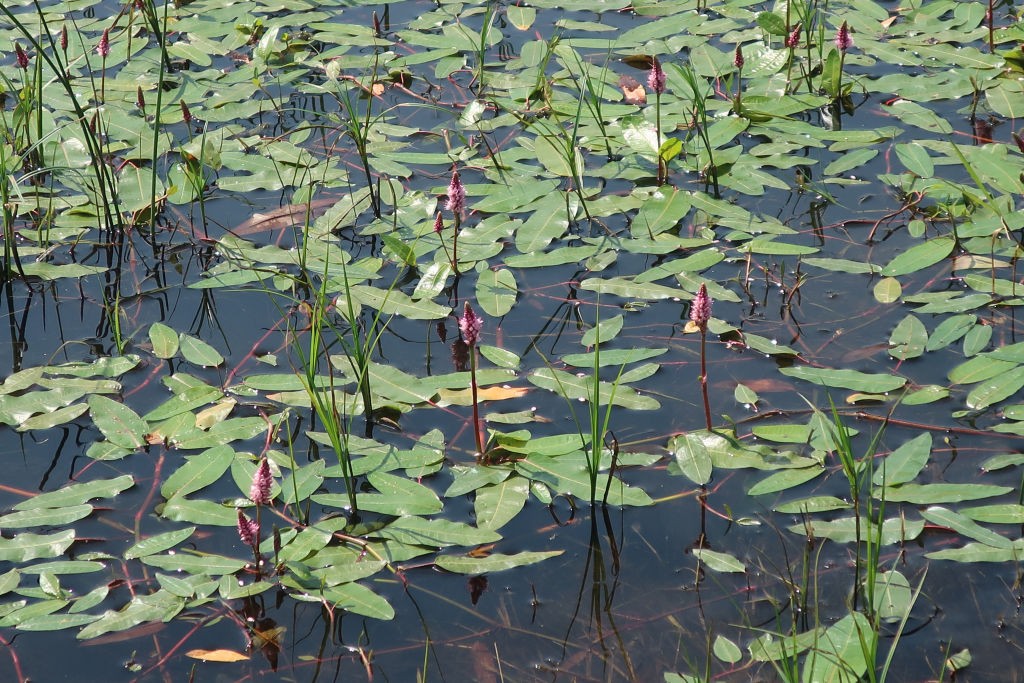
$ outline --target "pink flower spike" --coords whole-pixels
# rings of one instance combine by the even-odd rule
[[[268,461],[264,456],[261,460],[254,474],[249,496],[252,501],[258,505],[268,505],[271,501],[271,489],[273,481]]]
[[[734,55],[734,66],[741,71],[745,63],[744,57],[743,57],[741,45],[737,44]]]
[[[648,76],[648,88],[657,94],[664,93],[666,86],[666,75],[657,58],[654,58]]]
[[[453,170],[452,178],[448,188],[446,209],[457,215],[461,214],[465,208],[466,192],[461,180],[460,176],[457,170]]]
[[[434,222],[433,229],[436,234],[441,234],[443,227],[443,221],[441,212],[437,212],[435,218]]]
[[[67,30],[66,25],[63,25],[61,29],[60,38],[59,43],[62,51],[66,52],[68,47],[68,34]]]
[[[245,544],[251,547],[255,547],[257,545],[259,533],[259,524],[254,520],[248,518],[241,509],[237,509],[237,526],[240,540]]]
[[[22,47],[17,43],[15,43],[16,63],[18,68],[25,69],[27,70],[29,65],[29,57]]]
[[[785,47],[790,48],[795,48],[799,45],[801,25],[797,24],[789,34],[785,40]]]
[[[702,283],[698,292],[691,305],[690,314],[690,320],[702,330],[700,331],[705,331],[711,316],[712,301],[706,289],[706,285]]]
[[[193,117],[188,106],[184,101],[180,101],[180,106],[183,118],[183,120],[186,125],[190,125],[193,119]]]
[[[105,28],[96,49],[97,54],[102,58],[106,58],[109,54],[110,51],[109,34],[107,29]]]
[[[838,30],[835,39],[835,43],[836,47],[841,53],[845,53],[849,48],[853,46],[853,40],[847,23],[845,20]]]
[[[473,310],[467,301],[464,306],[464,314],[459,320],[459,327],[465,342],[471,348],[476,346],[482,327],[482,320]]]

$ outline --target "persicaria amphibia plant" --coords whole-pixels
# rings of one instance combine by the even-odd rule
[[[473,412],[473,427],[478,457],[482,457],[484,453],[484,442],[479,415],[478,396],[478,387],[476,378],[477,360],[477,345],[482,328],[482,319],[477,315],[467,301],[464,305],[463,315],[459,320],[459,327],[462,339],[469,351],[471,388]]]

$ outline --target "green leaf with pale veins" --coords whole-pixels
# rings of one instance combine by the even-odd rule
[[[88,400],[88,404],[94,423],[110,443],[126,449],[137,449],[145,445],[145,435],[149,430],[149,425],[130,408],[123,404],[101,395],[91,395]]]
[[[485,314],[494,317],[502,317],[511,310],[515,303],[518,292],[516,280],[512,271],[506,268],[500,268],[492,270],[484,270],[478,277],[476,288],[477,300]]]
[[[436,559],[435,564],[439,568],[455,573],[476,575],[496,572],[537,563],[546,559],[561,555],[565,551],[558,550],[554,551],[525,551],[512,555],[494,554],[481,558],[443,554]]]

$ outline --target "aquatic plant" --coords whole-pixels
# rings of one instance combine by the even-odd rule
[[[477,346],[483,326],[483,321],[475,312],[467,301],[464,305],[463,314],[458,321],[461,338],[468,348],[471,395],[472,393],[473,430],[475,441],[477,458],[486,458],[485,443],[483,435],[483,426],[480,419],[477,374]]]
[[[706,341],[708,324],[711,318],[712,301],[707,291],[706,284],[701,283],[697,293],[691,304],[690,311],[690,320],[701,334],[700,361],[700,374],[699,379],[704,408],[706,427],[710,432],[712,424],[709,399],[706,360]]]
[[[635,680],[655,679],[687,658],[706,680],[779,667],[782,679],[882,679],[922,656],[903,625],[951,638],[927,612],[959,608],[941,589],[964,562],[981,569],[974,620],[990,624],[1002,608],[988,591],[1020,556],[1020,458],[1011,441],[1024,432],[1024,356],[1014,343],[1023,162],[1012,122],[1020,118],[1020,30],[974,2],[900,7],[792,2],[776,10],[707,3],[698,10],[641,2],[629,13],[499,4],[405,8],[222,6],[203,0],[180,6],[142,1],[113,16],[100,6],[0,5],[0,37],[9,51],[0,67],[0,155],[7,376],[0,388],[0,414],[11,453],[0,544],[0,625],[5,657],[38,679],[52,678],[23,631],[74,629],[84,639],[129,638],[145,677],[177,678],[193,640],[254,643],[240,657],[278,649],[291,677],[336,664],[342,677],[429,678],[500,662],[504,678],[536,679],[535,663]],[[1012,625],[993,636],[978,628],[917,678],[972,665],[982,677],[1016,645]],[[423,627],[415,666],[376,618]],[[472,344],[448,337],[467,300],[488,330]],[[669,525],[615,507],[649,505],[656,490]],[[457,211],[443,195],[455,174],[473,182]],[[701,409],[695,409],[693,334],[701,332]],[[470,407],[478,460],[462,458]],[[707,321],[687,320],[702,287],[708,297]],[[499,601],[485,587],[499,570],[511,570]],[[441,344],[465,358],[455,371],[439,360]],[[253,472],[273,472],[271,491],[253,490]],[[583,565],[558,554],[587,544]],[[514,571],[546,559],[549,573]]]

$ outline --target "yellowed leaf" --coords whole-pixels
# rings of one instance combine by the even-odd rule
[[[507,385],[478,388],[478,401],[497,401],[523,397],[529,392],[529,387],[513,387]],[[442,406],[451,405],[472,405],[472,394],[470,388],[456,390],[450,389],[443,389],[439,391],[438,404]]]
[[[185,653],[187,657],[204,661],[231,663],[230,662],[246,661],[250,658],[246,655],[235,651],[224,649],[207,650],[203,649],[194,649]]]
[[[214,405],[201,411],[196,415],[195,424],[197,428],[205,431],[227,418],[237,403],[236,399],[228,397],[220,401]]]
[[[993,259],[989,257],[969,254],[965,254],[954,257],[953,266],[953,270],[963,270],[977,268],[999,268],[1008,267],[1012,264],[1006,261],[998,259]]]

